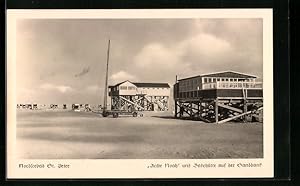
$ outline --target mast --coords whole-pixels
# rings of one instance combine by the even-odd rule
[[[104,94],[104,104],[103,111],[104,113],[107,109],[107,100],[108,84],[108,72],[109,62],[110,46],[110,38],[108,42],[107,58],[106,73],[105,83]]]

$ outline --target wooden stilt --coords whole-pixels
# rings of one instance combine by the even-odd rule
[[[118,104],[118,105],[119,110],[122,106],[122,104],[120,98],[119,97],[117,98]]]
[[[189,103],[190,111],[190,116],[192,117],[194,113],[193,112],[193,107],[192,102]]]
[[[182,103],[179,102],[178,104],[179,108],[179,117],[181,118],[183,115],[183,110],[184,110],[182,106]]]
[[[243,112],[246,113],[247,113],[247,101],[248,100],[244,99],[243,106]],[[245,121],[246,123],[247,118],[245,115],[243,118],[244,123]]]
[[[201,110],[201,102],[197,103],[197,109],[198,117],[201,117],[200,108]]]
[[[216,98],[215,103],[215,122],[218,123],[218,98]]]
[[[177,107],[177,101],[175,99],[175,118],[177,118],[177,109],[178,105]]]

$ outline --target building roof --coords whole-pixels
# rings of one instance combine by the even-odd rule
[[[191,77],[185,78],[178,80],[179,81],[193,78],[200,77],[217,77],[224,78],[222,77],[227,78],[257,78],[257,76],[247,74],[233,71],[222,71],[224,72],[220,72],[210,73],[204,74]]]
[[[124,80],[126,81],[123,81],[113,86],[119,86],[119,85],[124,83],[128,81],[128,82],[132,83],[128,80]]]
[[[237,78],[257,78],[257,76],[252,75],[239,72],[231,71],[222,71],[224,72],[219,72],[204,74],[200,75],[203,77],[222,77]]]
[[[137,87],[148,87],[163,88],[170,88],[169,84],[167,83],[145,83],[135,82],[131,82],[128,80],[124,81],[123,81],[113,86],[109,86],[109,88],[115,87],[120,85],[128,81],[129,82],[133,84]]]
[[[170,88],[169,84],[167,83],[132,83],[138,87],[150,87],[165,88]]]

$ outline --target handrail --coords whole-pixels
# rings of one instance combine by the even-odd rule
[[[212,83],[206,83],[202,84],[202,89],[241,89],[243,88],[248,89],[252,89],[262,88],[263,86],[262,82],[214,82]]]

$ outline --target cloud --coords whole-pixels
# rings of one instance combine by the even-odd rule
[[[118,72],[112,75],[111,74],[110,81],[110,82],[114,83],[118,83],[122,81],[128,80],[133,81],[137,81],[137,77],[126,72],[122,70]]]
[[[19,101],[36,100],[54,102],[61,100],[73,102],[98,101],[103,99],[103,89],[97,92],[97,86],[104,87],[107,52],[107,39],[109,34],[111,41],[109,76],[109,85],[126,80],[145,82],[167,82],[173,85],[176,75],[181,78],[217,71],[232,70],[262,76],[263,52],[262,48],[263,28],[263,21],[259,19],[204,19],[199,19],[95,19],[91,20],[73,19],[53,19],[49,20],[31,19],[18,20],[16,27],[16,40],[18,48],[16,61],[17,69],[17,96]],[[23,93],[20,88],[24,88],[35,91]],[[43,84],[43,89],[39,87]],[[87,37],[78,37],[83,35]]]
[[[147,66],[155,67],[158,65],[162,68],[167,68],[171,67],[179,62],[182,52],[176,47],[168,47],[160,43],[151,43],[142,48],[142,49],[134,58],[134,60],[135,64],[139,67],[149,67]]]
[[[188,53],[193,55],[196,57],[203,56],[211,58],[218,58],[222,59],[223,54],[224,55],[228,55],[229,52],[232,52],[231,44],[227,41],[210,34],[202,33],[183,41],[179,45],[179,50],[186,54]]]
[[[199,70],[199,66],[205,72],[205,68],[208,66],[212,66],[213,69],[216,66],[220,66],[227,62],[226,59],[228,55],[234,56],[234,50],[229,42],[223,39],[210,34],[204,33],[199,33],[199,34],[191,36],[172,45],[166,45],[162,43],[151,43],[142,48],[138,54],[134,57],[134,61],[135,65],[143,70],[143,75],[153,76],[154,74],[162,80],[166,74],[178,74],[185,74],[194,73],[195,70]]]
[[[54,90],[58,91],[62,93],[64,93],[68,91],[72,91],[73,90],[70,86],[60,85],[55,85],[48,83],[44,83],[46,84],[42,84],[40,87],[41,89],[48,90]]]
[[[90,85],[86,87],[86,91],[87,90],[90,92],[101,91],[105,88],[98,86],[100,85]]]
[[[100,89],[100,87],[96,85],[89,85],[89,87],[88,85],[86,89],[90,91],[95,91],[99,89]]]
[[[45,80],[45,79],[53,77],[57,75],[57,73],[55,72],[46,72],[42,74],[40,74],[40,80]]]
[[[76,74],[75,73],[75,77],[79,77],[84,75],[88,73],[89,73],[90,69],[90,67],[86,67],[88,68],[84,68],[80,73]]]

